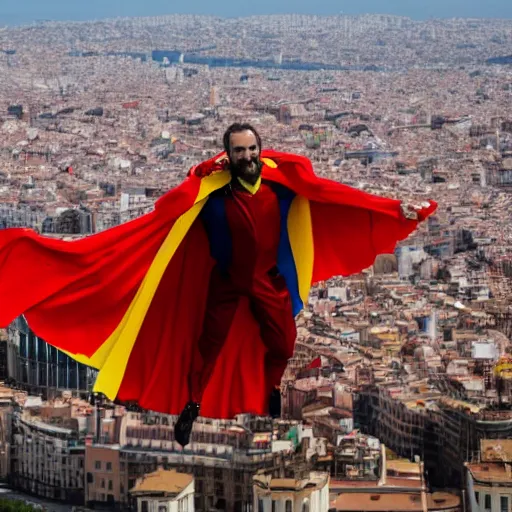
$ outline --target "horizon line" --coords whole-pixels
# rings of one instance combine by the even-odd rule
[[[54,23],[89,23],[135,19],[140,19],[164,17],[177,16],[192,16],[210,18],[227,19],[242,19],[275,16],[299,16],[308,17],[331,18],[339,17],[356,18],[366,16],[384,16],[408,19],[414,22],[441,21],[446,20],[473,20],[486,21],[499,20],[503,21],[508,20],[512,21],[512,17],[501,17],[447,16],[412,17],[407,15],[396,14],[380,12],[370,12],[354,14],[339,13],[325,14],[304,13],[296,12],[270,13],[265,13],[237,16],[232,16],[203,13],[183,13],[167,13],[147,15],[142,16],[138,15],[107,16],[95,18],[83,19],[78,18],[62,19],[35,19],[30,21],[6,23],[0,26],[0,29],[11,28],[21,28],[39,24]]]

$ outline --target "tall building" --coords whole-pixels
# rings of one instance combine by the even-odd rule
[[[86,396],[92,388],[96,377],[97,371],[76,361],[35,335],[26,322],[25,318],[20,316],[8,327],[7,354],[7,366],[8,382],[27,391],[32,394],[41,395],[45,398],[51,398],[61,395],[63,390],[69,390],[75,395]]]
[[[10,485],[41,497],[64,501],[71,504],[83,505],[84,500],[84,446],[78,443],[79,436],[78,421],[75,428],[65,428],[40,421],[29,414],[15,413],[13,421],[13,440],[11,452],[11,470],[8,477]]]
[[[85,466],[86,475],[85,504],[97,508],[104,506],[126,506],[129,502],[131,492],[143,476],[156,471],[160,468],[194,475],[194,509],[199,512],[217,509],[229,512],[249,512],[253,503],[253,477],[258,470],[275,472],[292,464],[296,458],[289,441],[287,446],[291,449],[273,453],[268,427],[264,432],[258,427],[258,421],[243,423],[199,418],[195,424],[190,444],[183,450],[174,439],[174,425],[175,417],[161,414],[128,412],[115,420],[116,424],[113,429],[118,437],[109,441],[101,437],[100,443],[86,445]]]

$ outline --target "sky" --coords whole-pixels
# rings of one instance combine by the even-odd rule
[[[0,26],[4,25],[23,24],[43,20],[87,20],[123,16],[148,16],[179,13],[196,14],[210,14],[225,17],[237,17],[250,15],[292,13],[327,15],[344,13],[349,15],[367,13],[392,14],[407,16],[415,19],[460,17],[512,18],[512,0],[357,0],[320,0],[254,0],[250,1],[230,0],[189,0],[178,2],[174,0],[0,0]]]

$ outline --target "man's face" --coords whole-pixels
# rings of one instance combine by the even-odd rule
[[[230,161],[230,166],[233,174],[243,177],[247,177],[259,175],[260,170],[259,159],[260,149],[256,138],[253,132],[249,130],[230,134],[230,151],[229,155]]]

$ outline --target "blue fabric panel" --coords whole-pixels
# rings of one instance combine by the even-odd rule
[[[208,199],[200,214],[209,240],[210,251],[212,258],[216,260],[222,272],[227,272],[231,263],[232,251],[232,246],[231,235],[226,215],[225,204],[225,198],[221,196],[213,196]]]
[[[281,185],[271,184],[278,197],[279,201],[281,222],[280,239],[278,251],[278,258],[277,265],[279,272],[285,279],[292,301],[293,314],[296,315],[303,309],[303,303],[299,295],[298,282],[298,278],[294,259],[289,239],[287,223],[290,206],[295,196],[293,192]]]

